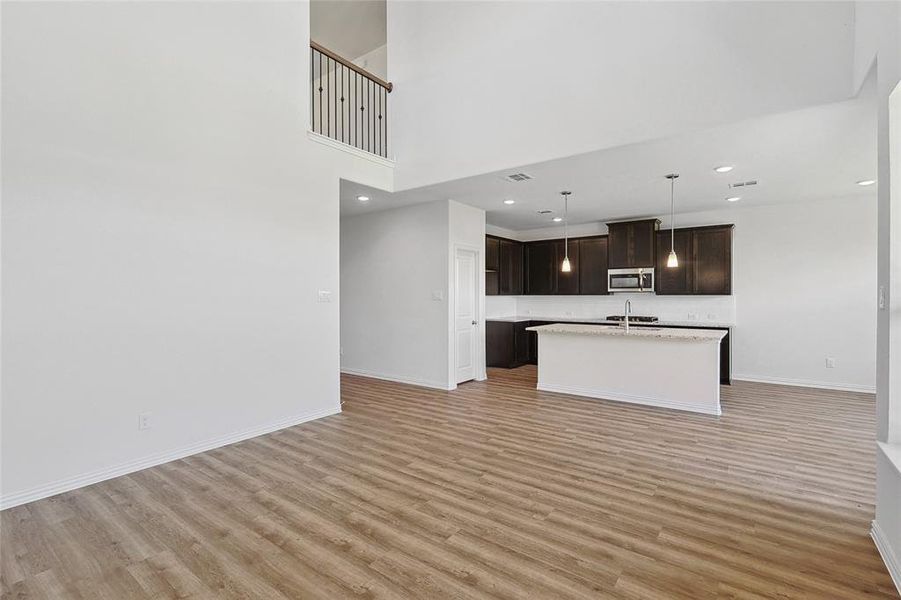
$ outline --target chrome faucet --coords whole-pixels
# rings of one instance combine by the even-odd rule
[[[628,334],[630,328],[630,324],[629,319],[632,309],[631,304],[631,300],[627,299],[625,302],[624,315],[624,322],[625,330]]]

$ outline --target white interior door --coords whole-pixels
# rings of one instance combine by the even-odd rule
[[[457,249],[455,259],[455,349],[456,383],[472,380],[476,378],[477,337],[478,317],[477,254],[469,250]]]

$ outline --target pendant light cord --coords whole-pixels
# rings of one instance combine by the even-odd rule
[[[568,197],[569,193],[564,193],[564,204],[565,202],[564,211],[564,240],[565,259],[569,260],[568,259]]]
[[[671,183],[671,253],[674,252],[674,186],[675,176],[670,179]]]

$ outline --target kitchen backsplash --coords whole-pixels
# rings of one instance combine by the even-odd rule
[[[680,297],[676,296],[659,296],[641,293],[600,296],[486,296],[486,317],[520,316],[595,318],[623,314],[625,300],[630,299],[632,303],[632,314],[654,316],[666,321],[711,321],[731,323],[736,321],[735,296]]]

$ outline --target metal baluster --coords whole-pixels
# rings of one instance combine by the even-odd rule
[[[384,123],[386,140],[385,143],[385,157],[387,158],[388,153],[387,134],[387,119],[389,111],[387,104],[387,95],[388,91],[386,89],[385,94],[386,106]]]
[[[329,66],[329,62],[331,59],[327,56],[326,65],[326,123],[327,127],[326,132],[329,137],[331,137],[331,112],[330,108],[331,100],[331,69]]]
[[[384,137],[382,129],[382,121],[383,117],[382,115],[384,108],[383,104],[383,100],[384,88],[380,87],[378,88],[379,98],[379,117],[378,115],[379,123],[379,154],[382,155],[383,153]]]
[[[322,133],[322,51],[319,54],[319,133]]]

